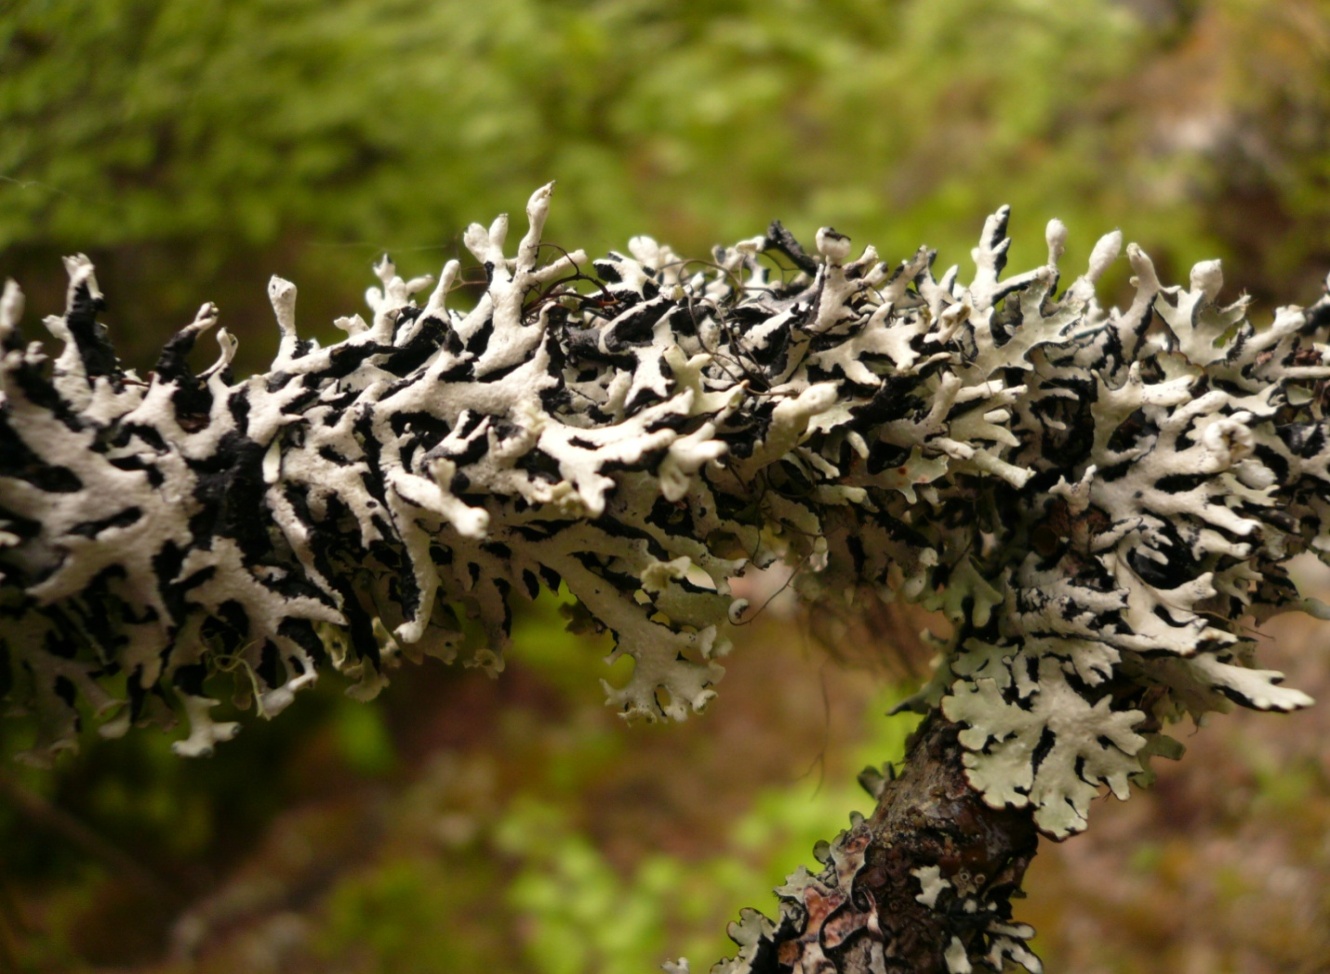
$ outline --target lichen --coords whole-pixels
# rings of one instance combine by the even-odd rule
[[[463,237],[487,278],[487,292],[469,312],[447,307],[460,267],[450,261],[438,279],[404,279],[385,257],[368,297],[372,316],[338,319],[345,338],[325,348],[297,334],[295,285],[275,278],[269,290],[282,338],[271,371],[240,380],[231,373],[236,341],[220,328],[218,362],[196,375],[187,353],[219,319],[210,303],[168,343],[146,379],[120,366],[98,315],[103,302],[89,261],[71,257],[67,312],[45,324],[64,347],[54,359],[21,337],[22,294],[10,282],[0,308],[0,691],[39,727],[32,760],[75,745],[82,712],[109,734],[183,712],[192,728],[176,750],[201,755],[237,729],[209,716],[225,679],[266,718],[331,667],[350,675],[360,696],[377,693],[398,661],[429,655],[500,670],[514,600],[566,585],[585,623],[610,630],[633,672],[606,696],[626,717],[682,719],[711,702],[740,605],[730,592],[733,577],[784,558],[806,598],[862,587],[946,613],[957,633],[915,705],[963,722],[969,780],[993,806],[1033,807],[1040,827],[1057,838],[1079,830],[1101,785],[1122,796],[1149,754],[1176,753],[1160,736],[1170,721],[1230,706],[1287,711],[1310,701],[1258,665],[1242,619],[1307,607],[1282,565],[1304,551],[1329,559],[1330,441],[1325,430],[1330,302],[1279,309],[1268,327],[1249,323],[1245,297],[1225,306],[1218,262],[1197,264],[1188,287],[1162,287],[1146,254],[1127,245],[1134,295],[1126,310],[1101,308],[1094,284],[1123,248],[1117,232],[1098,242],[1085,273],[1059,292],[1066,228],[1050,222],[1046,263],[1005,279],[1007,209],[986,221],[968,286],[954,267],[937,278],[927,249],[893,267],[827,228],[809,255],[782,226],[691,263],[644,236],[599,261],[571,251],[541,262],[550,186],[528,203],[528,229],[510,258],[505,216]]]

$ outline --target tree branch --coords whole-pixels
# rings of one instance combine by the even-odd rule
[[[876,810],[870,818],[854,817],[851,828],[814,852],[825,867],[816,877],[800,869],[778,890],[780,913],[775,923],[749,909],[729,933],[742,949],[735,959],[717,964],[711,974],[774,974],[781,971],[834,972],[841,974],[951,974],[970,970],[971,957],[1001,971],[1007,959],[1037,973],[1042,967],[1023,943],[1034,930],[1011,920],[1011,903],[1037,847],[1038,835],[1030,809],[990,808],[966,782],[958,727],[935,715],[926,719],[912,739],[901,774],[880,784]],[[687,972],[687,963],[666,966],[676,972]]]

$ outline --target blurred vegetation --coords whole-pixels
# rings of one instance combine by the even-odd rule
[[[1071,227],[1073,269],[1103,231],[1119,226],[1176,281],[1201,257],[1223,256],[1230,294],[1246,288],[1263,304],[1314,301],[1330,260],[1330,8],[1321,0],[497,0],[477,4],[430,0],[0,0],[0,273],[22,281],[32,321],[63,306],[62,253],[89,252],[110,302],[106,319],[129,364],[149,369],[163,340],[209,299],[241,340],[241,369],[262,369],[276,343],[264,287],[273,272],[298,282],[303,331],[331,339],[331,319],[355,310],[373,258],[389,250],[408,274],[431,272],[458,253],[465,224],[520,210],[533,187],[558,179],[549,240],[597,253],[649,232],[688,254],[760,232],[777,216],[804,240],[828,223],[898,260],[928,242],[946,265],[965,262],[985,213],[1012,203],[1015,262],[1043,261],[1043,224],[1056,215]],[[519,658],[499,682],[429,667],[403,674],[378,702],[350,706],[330,680],[271,725],[254,723],[208,762],[178,762],[160,733],[90,744],[53,773],[0,769],[0,972],[85,970],[564,971],[651,969],[668,953],[690,952],[700,965],[722,952],[722,922],[785,874],[857,804],[840,787],[862,763],[895,757],[903,730],[880,718],[890,681],[829,669],[806,655],[788,622],[751,630],[711,716],[680,728],[624,729],[598,705],[598,650],[562,632],[550,605],[530,615]],[[1085,940],[1036,903],[1050,952],[1091,970],[1320,970],[1260,965],[1201,925],[1170,927],[1162,900],[1134,915],[1114,899],[1107,928],[1123,967],[1075,953]],[[1279,744],[1233,762],[1252,822],[1303,817],[1285,845],[1305,884],[1330,875],[1330,848],[1313,840],[1330,809],[1324,748],[1282,775]],[[1130,858],[1130,873],[1174,892],[1184,851],[1210,847],[1165,834]],[[1302,898],[1273,957],[1325,957],[1297,931],[1330,929],[1330,901]],[[1246,883],[1196,852],[1196,875],[1230,875],[1196,910],[1254,916]],[[1091,901],[1061,851],[1046,854],[1048,888]],[[1189,968],[1158,944],[1179,929],[1211,951]],[[824,751],[826,787],[790,784]],[[1067,849],[1097,849],[1096,829]],[[1140,953],[1131,946],[1135,927],[1149,928]]]
[[[964,262],[984,215],[1001,202],[1014,204],[1018,251],[1041,260],[1043,223],[1061,216],[1084,256],[1099,233],[1120,225],[1175,276],[1204,256],[1228,257],[1231,282],[1267,300],[1312,300],[1330,255],[1330,16],[1320,0],[724,0],[705,4],[651,0],[491,0],[484,2],[273,0],[12,0],[0,24],[0,244],[7,274],[19,275],[42,309],[59,307],[63,284],[58,253],[87,250],[111,285],[112,322],[132,361],[147,367],[164,334],[188,320],[202,299],[218,300],[228,328],[251,336],[241,350],[259,368],[273,344],[263,284],[274,271],[299,283],[305,328],[317,330],[350,309],[372,258],[387,249],[414,272],[434,269],[455,253],[465,224],[522,207],[530,190],[552,178],[560,183],[549,239],[597,253],[647,231],[689,254],[762,231],[777,216],[804,238],[828,223],[898,260],[924,242],[941,249],[943,263]]]

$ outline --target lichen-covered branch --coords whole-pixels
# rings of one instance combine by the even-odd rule
[[[1084,828],[1089,801],[1105,787],[1121,797],[1155,754],[1177,754],[1167,724],[1231,705],[1284,711],[1310,702],[1257,665],[1245,621],[1292,608],[1324,611],[1294,590],[1283,564],[1304,551],[1327,558],[1330,449],[1326,426],[1330,301],[1281,309],[1261,328],[1247,321],[1245,299],[1222,305],[1219,263],[1197,264],[1187,287],[1162,287],[1146,254],[1129,244],[1134,299],[1125,310],[1101,308],[1094,284],[1122,250],[1120,233],[1101,239],[1085,273],[1060,290],[1065,228],[1050,222],[1046,263],[1005,278],[1007,209],[986,221],[968,285],[954,266],[938,277],[927,249],[894,267],[827,228],[810,254],[780,225],[698,262],[642,236],[601,260],[541,247],[551,187],[531,197],[527,232],[509,257],[506,217],[463,238],[488,277],[487,293],[470,312],[446,306],[459,271],[405,281],[385,257],[368,297],[373,319],[339,318],[346,338],[326,348],[297,335],[294,285],[276,278],[269,289],[282,337],[271,372],[239,380],[229,369],[236,341],[219,328],[220,359],[199,375],[186,364],[191,348],[218,320],[211,304],[173,338],[146,379],[121,368],[98,317],[100,294],[88,260],[71,257],[67,313],[44,322],[63,347],[54,359],[20,336],[21,292],[7,285],[0,314],[0,693],[39,725],[34,761],[74,745],[85,713],[108,735],[183,712],[191,728],[176,750],[201,755],[238,729],[209,715],[228,682],[242,704],[271,717],[328,668],[352,677],[355,694],[375,694],[400,659],[430,655],[500,669],[513,600],[566,585],[582,623],[607,628],[635,665],[628,683],[605,693],[627,717],[682,719],[714,698],[729,625],[744,609],[729,591],[733,577],[784,558],[806,598],[833,598],[864,587],[947,614],[956,633],[914,706],[955,731],[967,782],[992,810],[1024,811],[1039,831],[1059,839]],[[948,971],[990,962],[996,939],[952,948]],[[924,874],[919,896],[954,876]]]

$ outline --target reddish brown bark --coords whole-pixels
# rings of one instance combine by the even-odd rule
[[[815,877],[800,871],[776,892],[781,899],[780,918],[774,923],[749,911],[730,931],[743,948],[737,958],[717,966],[718,974],[791,971],[846,974],[945,974],[953,970],[986,969],[995,946],[1009,943],[1020,952],[1022,935],[1011,927],[1011,898],[1019,895],[1022,878],[1037,849],[1038,835],[1029,809],[991,809],[966,782],[957,725],[930,714],[913,737],[903,771],[884,786],[872,817],[858,821],[818,855],[827,867]],[[919,873],[930,874],[929,866],[938,869],[931,904]],[[1028,954],[1027,966],[1039,966]]]

